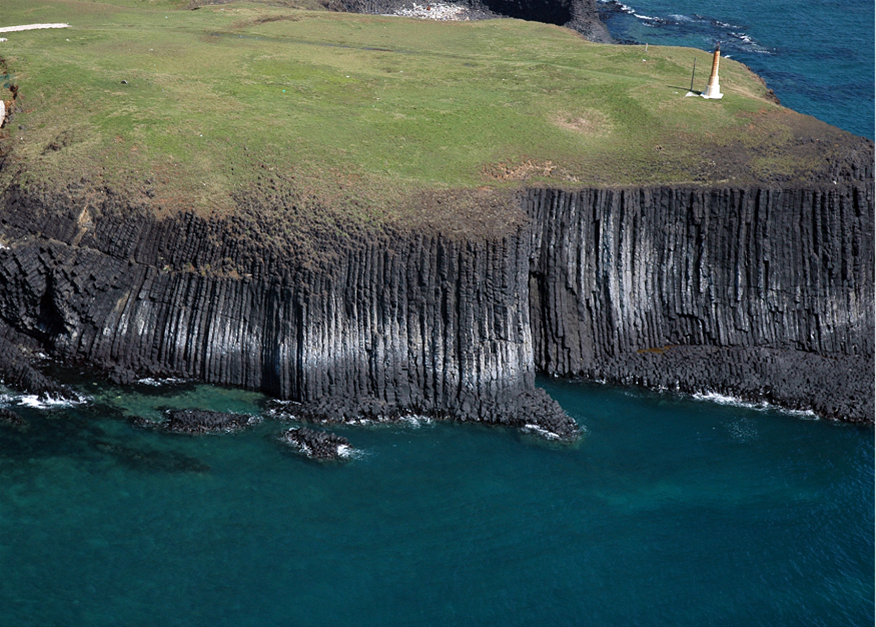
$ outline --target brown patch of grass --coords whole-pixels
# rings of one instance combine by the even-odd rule
[[[528,159],[516,164],[498,163],[485,165],[482,169],[483,176],[488,179],[499,181],[527,181],[537,178],[543,178],[568,182],[577,182],[576,178],[566,169],[556,165],[551,160],[541,161],[536,161]]]
[[[569,131],[589,135],[606,135],[610,130],[610,125],[605,115],[600,112],[594,110],[583,113],[573,114],[566,112],[558,112],[550,118],[550,122],[560,128]]]
[[[672,348],[674,348],[678,345],[665,345],[662,347],[654,347],[636,350],[637,354],[645,354],[649,353],[656,354],[662,354]]]
[[[469,237],[473,235],[489,238],[499,237],[512,232],[526,222],[526,217],[515,197],[514,189],[499,190],[492,188],[480,188],[472,190],[427,190],[414,193],[403,199],[403,203],[399,208],[403,211],[392,220],[398,227],[407,228],[428,229],[448,237]],[[415,207],[415,212],[406,211],[402,208]]]

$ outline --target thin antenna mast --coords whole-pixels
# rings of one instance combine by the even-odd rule
[[[692,74],[691,81],[690,91],[693,92],[694,86],[694,82],[696,67],[696,57],[694,57],[694,61]]]

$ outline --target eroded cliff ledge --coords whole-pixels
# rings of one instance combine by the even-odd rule
[[[524,426],[532,423],[565,437],[574,437],[576,427],[534,383],[535,371],[691,392],[718,391],[851,421],[873,421],[874,253],[874,204],[872,166],[867,150],[835,185],[810,189],[754,188],[532,189],[519,195],[519,207],[479,234],[430,225],[365,227],[343,222],[284,240],[282,223],[255,205],[230,219],[205,219],[189,213],[160,220],[112,193],[37,193],[10,186],[0,204],[0,316],[5,326],[6,380],[30,388],[27,353],[40,347],[63,361],[88,363],[123,382],[138,376],[173,376],[253,389],[304,403],[304,411],[336,420],[414,412],[444,418]]]

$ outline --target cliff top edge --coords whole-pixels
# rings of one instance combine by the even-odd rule
[[[71,28],[14,32],[0,46],[0,94],[10,113],[0,133],[0,185],[64,186],[73,180],[137,195],[143,203],[166,211],[229,212],[254,188],[262,194],[288,192],[312,201],[301,205],[343,207],[376,220],[416,210],[414,200],[426,191],[463,190],[487,194],[534,186],[562,187],[684,185],[723,186],[829,184],[837,163],[862,150],[872,160],[872,143],[780,106],[760,79],[740,63],[724,59],[721,65],[722,101],[686,98],[694,59],[705,68],[711,53],[688,48],[598,45],[565,28],[511,19],[447,22],[321,11],[317,2],[232,2],[185,11],[188,2],[116,0],[110,3],[48,0],[36,11],[29,0],[6,0],[0,8],[0,25],[67,22]],[[694,89],[705,89],[706,74],[700,75]]]

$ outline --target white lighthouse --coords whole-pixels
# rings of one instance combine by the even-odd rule
[[[723,95],[720,90],[718,73],[720,57],[720,44],[717,44],[714,52],[712,68],[707,87],[705,91],[701,94],[703,98],[712,99],[721,99]]]

